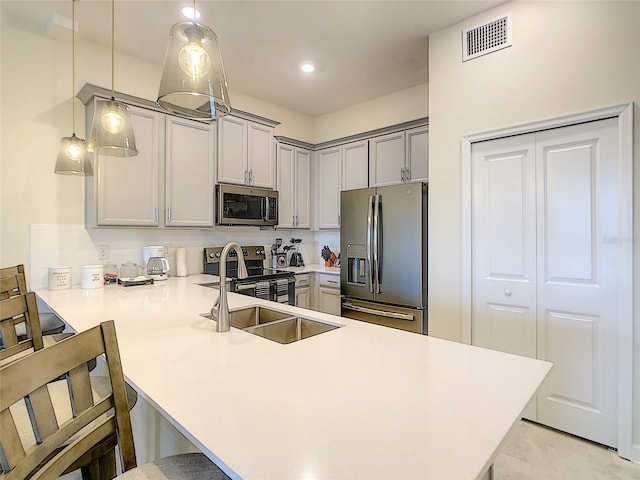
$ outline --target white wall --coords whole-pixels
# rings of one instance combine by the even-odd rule
[[[640,116],[640,2],[535,2],[521,1],[507,4],[432,35],[429,42],[430,173],[429,248],[429,300],[430,334],[448,339],[461,340],[461,315],[461,140],[464,135],[632,101],[635,102],[635,217],[636,235],[640,230],[640,174]],[[508,11],[513,14],[513,47],[463,63],[461,59],[461,31]],[[634,423],[636,441],[640,441],[640,349],[640,288],[635,284],[635,345],[636,405]],[[636,279],[640,270],[640,244],[637,234],[634,240],[636,254]]]
[[[389,94],[373,100],[342,109],[338,111],[316,117],[314,121],[314,143],[319,143],[412,120],[427,117],[428,113],[428,83],[420,85]]]

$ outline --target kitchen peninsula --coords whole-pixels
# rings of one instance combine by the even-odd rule
[[[228,294],[230,310],[252,305],[263,305],[343,327],[285,345],[233,328],[227,333],[216,333],[214,323],[200,315],[209,312],[218,291],[198,285],[212,280],[210,275],[195,275],[137,287],[108,286],[102,289],[36,290],[38,297],[78,332],[109,319],[115,320],[125,377],[149,404],[232,477],[250,479],[481,479],[487,474],[503,442],[552,366],[540,361],[405,332],[235,294]]]

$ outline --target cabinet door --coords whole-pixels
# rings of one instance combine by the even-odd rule
[[[246,184],[247,158],[247,121],[230,116],[225,116],[218,120],[218,182],[224,182],[240,184]]]
[[[405,166],[405,132],[398,132],[374,138],[369,140],[369,164],[370,180],[371,186],[381,186],[401,183],[403,180],[403,173]]]
[[[159,226],[159,198],[161,169],[163,165],[164,141],[164,116],[159,113],[140,108],[130,107],[131,116],[138,153],[136,157],[118,157],[98,155],[95,162],[97,166],[95,176],[97,224],[119,226]]]
[[[215,126],[173,117],[166,117],[166,175],[165,182],[166,200],[165,225],[170,226],[186,226],[211,227],[214,223],[214,178],[215,132]]]
[[[368,187],[369,176],[368,151],[368,140],[347,144],[342,146],[342,190],[348,190]]]
[[[406,162],[408,171],[407,176],[407,181],[428,181],[428,127],[425,126],[406,131]]]
[[[309,309],[310,307],[310,287],[304,287],[296,290],[296,306]]]
[[[295,199],[295,192],[294,188],[295,180],[295,159],[294,152],[295,148],[289,145],[281,144],[277,144],[277,187],[279,194],[279,207],[278,226],[282,228],[292,228],[294,225]]]
[[[248,122],[248,159],[247,166],[249,178],[249,184],[266,188],[275,188],[275,170],[273,148],[273,128],[252,122]]]
[[[331,288],[325,288],[321,286],[318,291],[318,310],[325,313],[336,315],[340,315],[341,311],[340,296],[339,290]]]
[[[310,198],[311,176],[311,151],[296,147],[295,152],[295,226],[298,228],[310,228]]]
[[[341,147],[335,147],[317,151],[318,169],[318,182],[317,182],[319,194],[318,211],[318,228],[339,228],[340,200],[341,180],[340,182],[341,170]]]

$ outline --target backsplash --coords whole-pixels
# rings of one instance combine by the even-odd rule
[[[114,263],[119,266],[128,261],[142,265],[142,247],[148,245],[164,245],[169,248],[170,276],[175,276],[175,249],[183,246],[186,250],[187,274],[201,273],[203,266],[203,247],[220,246],[232,240],[245,245],[264,245],[268,256],[272,245],[276,238],[282,238],[284,245],[289,245],[289,241],[292,237],[301,238],[300,251],[306,264],[324,262],[321,256],[322,246],[327,245],[339,251],[339,235],[338,231],[326,232],[315,232],[295,230],[258,230],[253,227],[217,227],[213,230],[129,229],[86,229],[84,225],[54,224],[31,224],[30,229],[30,258],[27,267],[27,277],[30,289],[47,288],[48,267],[72,266],[72,285],[79,285],[81,280],[81,265]],[[108,246],[109,256],[108,260],[98,260],[99,246]]]

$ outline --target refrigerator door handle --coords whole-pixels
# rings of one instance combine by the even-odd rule
[[[374,206],[373,231],[373,253],[374,271],[373,278],[375,286],[375,293],[380,293],[380,278],[381,252],[380,245],[381,241],[380,228],[380,207],[382,199],[380,195],[375,195],[374,198],[375,205]]]
[[[373,218],[373,208],[374,195],[369,195],[368,200],[367,222],[366,243],[366,266],[365,266],[368,276],[369,289],[370,293],[374,293],[374,285],[373,274],[374,266],[372,263],[372,240]]]
[[[353,304],[349,302],[342,302],[342,308],[346,309],[379,316],[396,319],[411,321],[415,319],[414,315],[398,313],[399,312],[392,312],[381,310],[369,308]]]

